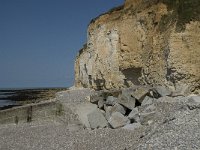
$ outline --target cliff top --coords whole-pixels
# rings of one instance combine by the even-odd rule
[[[176,31],[179,32],[185,30],[185,25],[191,21],[200,21],[200,1],[198,0],[192,0],[188,1],[184,0],[126,0],[124,5],[119,6],[111,9],[107,12],[102,14],[95,18],[91,20],[90,24],[95,23],[96,20],[105,15],[109,15],[108,16],[114,13],[120,13],[120,15],[124,15],[129,9],[135,10],[135,12],[142,10],[156,4],[161,3],[162,3],[168,6],[167,7],[170,13],[163,16],[162,18],[163,24],[176,23]],[[160,28],[165,28],[164,25]]]

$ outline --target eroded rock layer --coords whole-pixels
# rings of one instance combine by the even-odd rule
[[[151,85],[164,85],[174,87],[176,88],[187,85],[192,92],[199,92],[200,82],[200,0],[194,0],[189,1],[179,0],[175,1],[167,0],[126,0],[124,5],[113,9],[93,20],[91,22],[88,28],[88,39],[87,43],[76,58],[75,73],[75,87],[90,87],[96,89],[106,89],[128,87],[135,85],[142,85],[146,84]]]

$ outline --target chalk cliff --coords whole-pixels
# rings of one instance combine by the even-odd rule
[[[88,41],[80,51],[76,59],[75,70],[75,87],[87,87],[97,89],[106,89],[128,87],[135,85],[163,85],[177,88],[186,84],[192,92],[199,92],[200,84],[200,0],[189,0],[191,1],[180,0],[126,0],[123,6],[117,7],[102,15],[92,20],[88,28]]]

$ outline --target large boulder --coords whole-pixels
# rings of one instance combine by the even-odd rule
[[[112,96],[108,96],[106,100],[106,104],[112,106],[116,104],[117,100],[117,98]]]
[[[103,128],[107,126],[108,125],[107,121],[104,116],[100,110],[95,110],[91,112],[87,115],[90,126],[92,129],[99,128]]]
[[[111,108],[111,113],[118,112],[119,112],[124,115],[126,114],[126,111],[127,109],[121,105],[117,103]]]
[[[122,127],[127,124],[130,123],[129,119],[121,114],[122,113],[116,112],[112,114],[108,122],[109,122],[109,123],[112,127],[112,128],[116,129],[117,128]]]
[[[128,118],[129,118],[131,122],[140,122],[139,113],[139,112],[138,108],[134,108],[130,113],[128,116]]]
[[[82,103],[75,106],[75,112],[78,116],[78,117],[81,122],[85,127],[90,128],[90,124],[88,120],[88,114],[90,114],[95,111],[97,111],[98,107],[97,109],[97,105],[89,103]]]
[[[139,87],[141,88],[138,88],[133,92],[131,96],[132,96],[136,99],[137,99],[141,104],[147,94],[149,93],[149,89],[144,87]]]
[[[168,96],[172,94],[172,91],[167,87],[161,86],[157,86],[156,85],[155,90],[161,97]]]
[[[152,104],[154,100],[155,99],[148,96],[146,96],[143,101],[142,100],[141,106],[148,105]]]
[[[131,109],[135,108],[135,102],[136,104],[135,98],[132,97],[130,92],[126,90],[122,90],[122,94],[120,95],[119,96],[117,100],[118,103],[126,107],[128,107],[126,108],[133,110]]]

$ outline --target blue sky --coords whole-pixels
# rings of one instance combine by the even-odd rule
[[[0,0],[0,88],[35,87],[67,87],[72,85],[74,80],[74,60],[78,51],[86,41],[86,35],[87,27],[91,19],[96,17],[112,8],[123,4],[124,0],[57,0]]]

